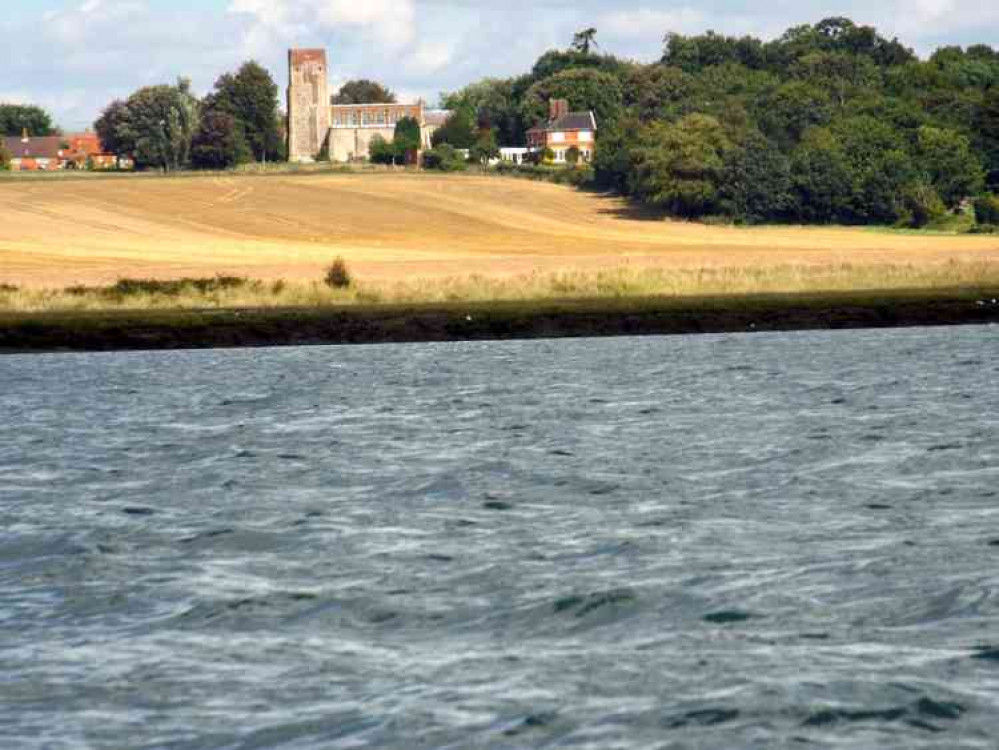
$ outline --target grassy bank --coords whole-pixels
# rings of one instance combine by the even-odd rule
[[[0,353],[177,349],[223,347],[449,341],[590,336],[673,334],[999,323],[999,285],[991,290],[897,290],[892,292],[789,295],[704,296],[680,298],[649,297],[409,304],[360,304],[338,307],[200,310],[136,310],[28,313],[0,313]]]
[[[236,277],[221,277],[167,281],[125,279],[107,287],[74,286],[62,289],[25,289],[0,285],[0,311],[20,313],[129,310],[276,308],[323,308],[365,305],[516,301],[529,303],[565,299],[691,298],[709,296],[732,297],[767,294],[813,294],[907,290],[999,289],[999,264],[992,262],[949,262],[932,265],[894,264],[870,265],[785,265],[756,268],[727,267],[694,269],[664,269],[622,266],[611,269],[591,271],[578,270],[493,277],[476,275],[394,281],[357,280],[348,288],[332,288],[320,282],[267,282]]]

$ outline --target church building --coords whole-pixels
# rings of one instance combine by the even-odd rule
[[[334,105],[329,91],[327,57],[324,49],[294,49],[289,51],[288,122],[288,146],[289,162],[312,162],[327,148],[331,162],[345,162],[368,159],[371,141],[378,135],[388,143],[393,140],[396,123],[407,116],[420,123],[423,147],[430,149],[432,135],[445,119],[446,113],[426,109],[422,101],[412,104],[389,104],[381,103]]]

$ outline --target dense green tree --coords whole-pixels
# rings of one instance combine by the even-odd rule
[[[146,87],[138,90],[123,103],[114,102],[94,125],[102,142],[115,153],[128,155],[134,159],[137,169],[158,168],[166,170],[176,170],[189,165],[191,140],[198,121],[198,103],[191,93],[189,81],[181,79],[176,86],[163,85]]]
[[[397,123],[394,131],[393,146],[395,147],[397,160],[401,163],[415,163],[416,155],[422,148],[422,132],[419,122],[413,117],[403,117]]]
[[[805,132],[800,143],[792,154],[792,172],[793,188],[796,194],[795,206],[800,220],[809,223],[825,223],[848,221],[851,215],[850,205],[853,193],[853,181],[851,167],[841,143],[828,129],[814,128]]]
[[[491,160],[500,157],[500,152],[495,133],[492,129],[484,128],[479,133],[473,146],[470,151],[470,158],[479,163],[485,165]]]
[[[380,83],[365,79],[347,81],[332,98],[332,103],[339,105],[353,104],[396,103],[396,97],[394,93]]]
[[[984,175],[980,161],[972,154],[969,139],[960,134],[950,130],[924,126],[918,130],[917,152],[918,164],[928,177],[929,182],[947,207],[954,208],[965,198],[974,196],[984,188]]]
[[[631,192],[629,183],[633,167],[633,150],[637,144],[632,134],[640,132],[642,125],[637,119],[628,117],[601,130],[599,144],[594,157],[595,178],[597,185],[605,189],[626,193]]]
[[[690,37],[674,33],[667,34],[664,40],[664,49],[662,60],[664,64],[680,68],[688,72],[697,72],[705,68],[730,63],[735,63],[749,68],[758,69],[763,68],[767,62],[763,42],[747,36],[739,38],[720,35],[711,30],[702,35]]]
[[[975,116],[975,136],[987,175],[987,181],[991,189],[999,191],[999,86],[985,93],[983,100]]]
[[[907,198],[919,182],[919,173],[909,155],[903,150],[891,150],[877,153],[869,164],[855,170],[855,189],[852,209],[854,222],[891,224],[908,221],[910,215]]]
[[[192,138],[191,155],[192,165],[197,168],[218,170],[230,168],[250,161],[251,153],[241,123],[232,115],[219,111],[210,111],[202,114],[198,127]]]
[[[610,55],[600,55],[575,49],[567,50],[551,50],[543,54],[536,62],[531,71],[528,86],[534,83],[565,71],[575,69],[589,69],[601,71],[618,77],[628,67],[628,63]]]
[[[446,144],[458,149],[470,149],[475,143],[477,136],[475,118],[471,109],[466,106],[462,106],[452,111],[443,124],[432,136],[432,143],[435,147],[439,145]]]
[[[260,161],[275,161],[283,156],[278,97],[279,88],[267,70],[253,60],[243,64],[235,74],[226,73],[216,81],[213,92],[206,96],[201,111],[231,115],[239,125],[254,158]]]
[[[127,103],[122,100],[115,100],[108,105],[94,124],[94,129],[100,141],[104,151],[115,155],[118,160],[124,157],[130,157],[135,143],[127,136],[130,131],[130,113]]]
[[[633,155],[634,163],[630,180],[631,192],[647,202],[682,216],[695,217],[718,212],[721,207],[721,187],[724,177],[726,152],[732,147],[721,124],[712,117],[697,114],[688,116],[676,124],[654,123],[643,128]]]
[[[462,110],[470,114],[470,131],[458,139],[446,141],[460,148],[470,148],[474,138],[476,125],[496,129],[498,141],[504,146],[523,146],[526,128],[520,109],[520,103],[525,92],[534,81],[529,75],[516,78],[502,79],[488,78],[450,94],[441,94],[442,106],[454,112]],[[467,140],[469,145],[463,146],[458,144]]]
[[[933,222],[941,219],[946,215],[947,209],[937,192],[932,186],[922,181],[917,181],[909,186],[905,191],[903,197],[905,209],[907,216],[902,219],[911,227],[918,228],[925,227]]]
[[[753,223],[788,219],[797,213],[791,171],[790,159],[784,155],[776,145],[758,133],[753,133],[740,146],[730,149],[725,155],[723,176],[721,186],[721,201],[726,213],[742,221]]]
[[[765,134],[786,148],[799,141],[804,132],[809,128],[828,124],[832,118],[832,108],[829,96],[825,91],[805,81],[789,81],[760,100],[758,116],[761,128]]]
[[[7,149],[4,140],[0,137],[0,171],[9,171],[11,168],[11,162],[12,158],[11,155]]]
[[[636,65],[629,69],[622,82],[623,86],[624,105],[632,110],[642,122],[650,122],[654,120],[674,120],[679,118],[685,104],[691,98],[694,87],[692,78],[679,68],[655,64],[653,65]]]
[[[60,133],[54,125],[48,112],[38,106],[0,103],[0,136],[21,136],[25,130],[34,137],[56,135]]]
[[[549,112],[549,104],[552,99],[567,99],[571,110],[576,111],[593,110],[600,128],[618,121],[623,109],[623,90],[620,82],[614,75],[591,69],[569,69],[538,82],[527,91],[522,106],[524,121],[533,124],[546,120]]]
[[[840,52],[868,57],[877,65],[885,67],[900,65],[916,59],[913,51],[905,47],[896,39],[889,40],[879,35],[873,27],[859,26],[849,19],[842,17],[830,17],[814,25],[802,25],[788,30],[772,47],[772,59],[778,59],[784,62],[818,51],[827,52]]]

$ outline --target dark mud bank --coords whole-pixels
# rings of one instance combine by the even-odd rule
[[[806,295],[773,295],[674,299],[655,298],[358,306],[338,308],[307,308],[47,313],[28,314],[0,313],[0,353],[139,350],[419,342],[505,339],[687,334],[984,324],[999,323],[999,289]]]

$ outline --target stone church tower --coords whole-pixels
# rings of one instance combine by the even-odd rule
[[[331,102],[328,87],[328,73],[326,52],[322,49],[294,49],[289,51],[288,128],[288,150],[289,162],[312,162],[321,151],[330,131]]]

